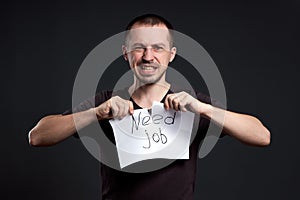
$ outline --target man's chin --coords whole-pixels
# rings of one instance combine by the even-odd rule
[[[161,76],[146,76],[136,75],[137,78],[142,85],[152,85],[157,83],[161,81],[163,74],[159,75]]]
[[[149,78],[150,79],[144,78],[140,78],[139,80],[142,85],[152,85],[158,82],[158,80],[151,78],[153,79]]]

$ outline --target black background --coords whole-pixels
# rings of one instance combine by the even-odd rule
[[[100,199],[99,163],[88,152],[78,139],[70,138],[53,147],[37,148],[28,146],[27,133],[44,115],[60,113],[71,107],[72,89],[76,74],[83,60],[92,49],[107,38],[122,31],[130,20],[139,14],[154,13],[162,15],[174,24],[176,30],[186,34],[198,41],[209,53],[219,68],[225,84],[229,110],[253,114],[262,120],[272,133],[272,143],[268,148],[249,147],[229,137],[221,139],[210,154],[198,162],[198,169],[195,199],[273,199],[298,199],[300,182],[298,141],[300,137],[298,129],[298,115],[299,85],[298,81],[299,53],[299,18],[300,4],[298,0],[290,1],[225,1],[221,2],[209,1],[200,1],[196,3],[185,1],[125,1],[119,2],[83,1],[79,3],[75,1],[23,1],[7,4],[2,3],[1,17],[4,21],[1,32],[2,78],[3,92],[1,107],[2,116],[1,147],[2,158],[1,165],[1,192],[5,199]]]

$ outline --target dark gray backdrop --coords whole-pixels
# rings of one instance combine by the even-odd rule
[[[299,0],[289,1],[228,2],[200,1],[196,3],[185,1],[178,2],[172,1],[129,1],[117,2],[83,1],[79,3],[72,1],[21,1],[3,5],[1,15],[4,20],[1,52],[2,56],[2,80],[4,87],[1,109],[2,113],[2,139],[1,152],[3,156],[1,163],[1,192],[5,199],[74,199],[100,199],[99,163],[87,151],[78,139],[71,138],[53,147],[35,148],[28,146],[27,133],[43,116],[53,113],[60,113],[71,107],[72,88],[76,73],[86,55],[99,43],[109,37],[124,30],[127,23],[135,16],[149,12],[159,14],[170,20],[178,31],[185,33],[199,42],[209,53],[219,68],[226,86],[228,105],[229,110],[249,113],[259,117],[272,132],[272,143],[270,147],[260,148],[246,146],[229,137],[220,140],[214,149],[206,158],[199,160],[195,199],[279,199],[292,199],[299,198],[298,190],[300,174],[297,169],[300,167],[297,147],[299,136],[297,115],[299,95],[298,73],[299,61]]]

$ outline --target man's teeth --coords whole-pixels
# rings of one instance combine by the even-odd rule
[[[147,66],[142,66],[141,68],[144,70],[153,70],[154,68],[155,67]]]

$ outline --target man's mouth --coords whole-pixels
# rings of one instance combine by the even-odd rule
[[[150,65],[141,65],[139,67],[140,69],[140,73],[144,75],[153,75],[155,72],[156,74],[156,72],[158,68],[158,66]]]
[[[157,69],[159,66],[159,64],[153,63],[143,63],[139,65],[141,69],[146,70],[150,70]]]
[[[157,68],[158,67],[152,66],[147,66],[144,65],[140,66],[142,70],[153,70]]]

